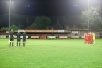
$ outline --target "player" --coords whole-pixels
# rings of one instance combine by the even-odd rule
[[[89,45],[90,43],[90,38],[91,40],[90,34],[89,32],[87,36],[88,40],[87,39],[88,43]]]
[[[9,38],[10,46],[13,46],[14,44],[14,33],[12,28],[9,34]]]
[[[84,33],[84,41],[86,45],[87,42],[87,33]]]
[[[26,41],[26,34],[27,33],[23,32],[23,39],[22,37],[23,43],[24,48],[25,47]]]
[[[93,44],[93,35],[94,34],[90,33],[90,44]]]
[[[95,33],[92,33],[93,37],[93,44],[95,44]]]
[[[20,47],[20,38],[21,34],[18,30],[17,37],[17,47],[19,45]]]

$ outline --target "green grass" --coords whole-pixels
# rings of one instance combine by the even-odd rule
[[[9,47],[8,40],[9,39],[0,39],[0,68],[102,68],[102,39],[96,39],[96,43],[94,45],[88,44],[84,44],[84,41],[81,39],[75,39],[59,40],[39,40],[29,39],[28,38],[26,47],[21,46],[19,47]]]

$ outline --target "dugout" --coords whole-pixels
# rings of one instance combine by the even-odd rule
[[[88,29],[70,29],[68,30],[24,30],[27,34],[29,37],[27,38],[36,39],[66,39],[70,38],[75,39],[80,38],[84,38],[84,33],[87,33],[88,31]]]
[[[3,30],[0,30],[0,38],[7,38],[8,36],[8,35],[7,31]]]
[[[84,38],[84,33],[88,33],[88,29],[83,29],[73,28],[68,30],[72,31],[71,32],[70,36],[71,35],[70,37],[73,38]]]
[[[84,38],[84,33],[88,33],[88,29],[80,29],[74,28],[76,29],[70,29],[71,33],[71,38]],[[101,38],[102,36],[102,35],[101,31],[94,31],[96,39],[97,38]],[[90,32],[91,32],[91,31],[90,30]],[[93,32],[93,31],[92,30],[92,32]]]
[[[36,39],[66,39],[73,38],[71,39],[75,38],[73,39],[80,38],[84,38],[84,33],[88,33],[88,29],[71,29],[67,30],[22,30],[24,31],[27,33],[27,38]],[[9,31],[0,30],[0,38],[8,38],[9,32]],[[96,36],[96,38],[98,38],[102,37],[102,32],[101,31],[99,32],[95,32]],[[16,31],[14,31],[15,38],[16,38],[16,34],[18,31],[17,29]],[[23,31],[21,30],[20,30],[21,33]]]
[[[58,38],[65,39],[69,38],[70,31],[68,30],[25,30],[25,32],[31,37],[29,38],[36,39],[57,39]]]

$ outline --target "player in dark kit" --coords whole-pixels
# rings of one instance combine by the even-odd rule
[[[25,46],[26,42],[26,33],[25,32],[21,35],[23,35],[23,39],[22,37],[23,42],[23,46]]]
[[[14,35],[13,28],[9,34],[9,39],[10,37],[9,43],[10,41],[10,46],[13,46],[14,44]]]
[[[17,34],[17,45],[18,47],[18,43],[20,47],[20,42],[21,38],[20,40],[21,33],[19,31]]]

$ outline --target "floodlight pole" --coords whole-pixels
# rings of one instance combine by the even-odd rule
[[[88,1],[88,33],[90,28],[89,25],[89,0]]]
[[[11,17],[11,0],[10,0],[9,7],[9,31],[10,33],[10,29]]]

